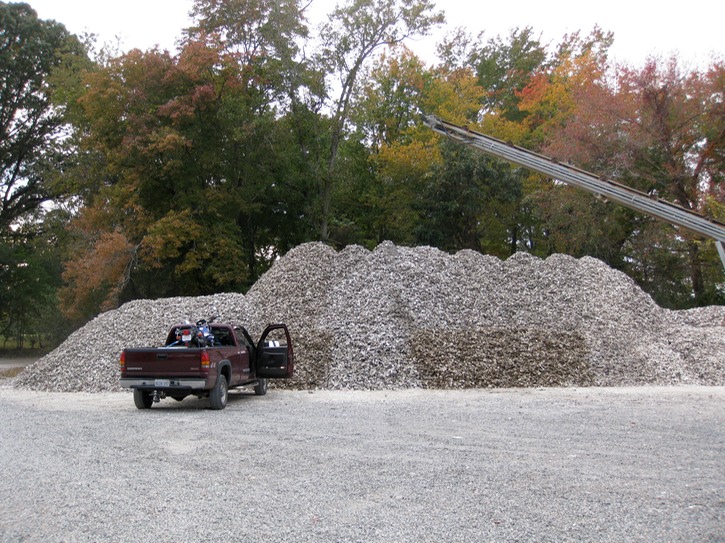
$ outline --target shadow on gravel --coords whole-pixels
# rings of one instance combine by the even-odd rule
[[[159,401],[158,403],[154,403],[150,409],[142,411],[162,411],[179,410],[186,411],[211,410],[208,398],[198,398],[194,396],[189,396],[181,401],[174,400],[173,398],[168,397]],[[230,390],[228,393],[228,400],[226,409],[232,408],[250,401],[260,401],[262,398],[257,397],[253,391],[243,390]],[[133,398],[129,395],[130,404],[133,405]]]

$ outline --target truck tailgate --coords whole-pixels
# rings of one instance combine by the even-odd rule
[[[125,377],[164,376],[181,377],[196,377],[202,373],[201,362],[201,349],[175,348],[142,349],[126,349],[125,354]]]

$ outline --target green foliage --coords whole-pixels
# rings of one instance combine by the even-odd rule
[[[59,114],[52,106],[48,81],[52,72],[70,56],[84,56],[83,47],[60,23],[40,20],[29,5],[0,2],[0,102],[0,230],[4,231],[17,221],[51,198],[52,194],[48,176],[59,165],[63,150],[61,136],[64,123]]]
[[[522,194],[522,185],[515,169],[508,165],[456,144],[446,143],[443,150],[443,160],[427,186],[424,200],[425,206],[421,213],[424,218],[417,229],[418,242],[429,244],[451,251],[463,249],[471,249],[503,257],[512,254],[512,244],[516,242],[517,211]]]
[[[525,113],[519,109],[520,93],[529,83],[534,75],[547,68],[548,62],[548,55],[544,45],[534,37],[534,30],[529,27],[512,30],[506,42],[499,36],[491,39],[482,49],[471,54],[470,62],[475,68],[481,85],[486,91],[487,95],[483,105],[486,110],[496,112],[511,121],[520,121],[525,117]]]
[[[563,253],[578,257],[591,256],[598,258],[615,268],[622,269],[625,265],[624,245],[636,230],[643,228],[648,223],[627,208],[606,203],[595,198],[591,194],[563,185],[554,185],[530,194],[529,200],[534,204],[538,221],[538,236],[534,244],[537,248],[537,253],[544,257],[554,253]]]
[[[68,129],[62,116],[62,110],[53,104],[53,93],[57,90],[56,81],[72,66],[87,65],[88,61],[83,45],[58,22],[40,20],[28,4],[0,2],[0,333],[7,339],[14,338],[17,346],[22,348],[25,337],[53,337],[53,331],[63,328],[62,323],[48,329],[52,317],[57,317],[56,291],[60,282],[60,257],[57,247],[56,212],[47,212],[42,206],[51,199],[65,197],[64,187],[56,182],[58,174],[71,160],[65,137]]]
[[[443,22],[443,13],[433,11],[436,6],[428,0],[352,0],[346,4],[337,6],[320,30],[322,48],[317,58],[317,64],[324,73],[329,73],[338,96],[330,104],[332,115],[329,150],[326,154],[327,166],[322,172],[319,188],[320,206],[320,238],[326,242],[329,238],[329,226],[333,193],[339,180],[337,165],[340,147],[345,136],[346,127],[350,119],[350,105],[356,92],[358,81],[367,61],[381,50],[399,45],[407,38],[426,35],[434,26]]]
[[[56,292],[60,282],[60,262],[50,237],[39,232],[33,226],[33,231],[26,227],[0,244],[0,334],[7,339],[14,338],[15,348],[22,348],[26,337],[36,337],[40,334],[52,343],[58,340],[58,336],[68,332],[69,328],[61,322],[53,322],[58,316]]]

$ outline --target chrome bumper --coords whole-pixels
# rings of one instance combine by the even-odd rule
[[[121,378],[119,382],[121,387],[135,389],[137,388],[142,389],[169,390],[173,389],[184,390],[203,390],[207,388],[207,380],[203,379],[187,378],[176,378],[164,379],[169,381],[169,385],[158,386],[156,378]]]

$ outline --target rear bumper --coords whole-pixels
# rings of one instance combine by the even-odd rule
[[[134,389],[167,391],[174,390],[208,390],[208,381],[204,379],[192,378],[176,378],[164,379],[164,381],[169,381],[169,385],[164,384],[159,387],[158,379],[152,378],[120,378],[120,387]]]

